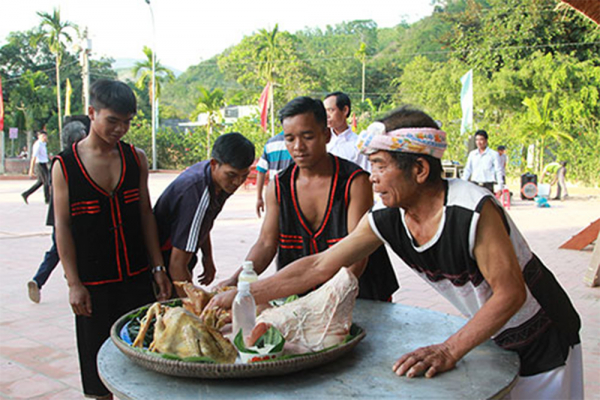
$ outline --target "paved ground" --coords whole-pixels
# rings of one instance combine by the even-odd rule
[[[40,304],[30,303],[26,293],[26,283],[33,275],[50,243],[50,229],[43,225],[46,211],[41,190],[31,196],[29,205],[24,204],[19,194],[31,185],[31,180],[0,180],[0,347],[0,399],[52,399],[61,400],[82,398],[74,336],[73,319],[67,300],[67,290],[59,267],[44,287]],[[532,202],[515,200],[509,213],[523,232],[534,250],[554,273],[567,291],[583,319],[582,337],[585,369],[586,398],[600,400],[600,288],[589,288],[582,283],[582,278],[590,263],[591,249],[580,251],[558,250],[559,245],[600,216],[600,191],[578,190],[574,187],[570,201],[552,202],[552,208],[536,208]],[[213,239],[215,259],[218,267],[217,280],[227,277],[241,262],[249,248],[257,238],[260,222],[254,213],[254,190],[239,190],[226,205],[214,228]],[[396,271],[402,287],[394,296],[394,301],[454,314],[455,310],[398,260],[394,257]],[[170,174],[152,174],[150,181],[151,194],[154,201],[175,175]]]

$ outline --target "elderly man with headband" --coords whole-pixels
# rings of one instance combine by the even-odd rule
[[[251,284],[251,291],[258,303],[305,291],[330,279],[341,268],[367,256],[383,243],[387,243],[399,257],[470,320],[444,342],[417,349],[400,357],[391,368],[398,375],[431,377],[455,367],[471,349],[491,338],[501,347],[518,353],[521,361],[520,378],[510,394],[511,398],[583,398],[581,355],[579,334],[580,320],[569,299],[552,274],[532,252],[514,224],[489,191],[459,179],[443,180],[441,162],[446,145],[446,135],[431,117],[419,110],[403,106],[372,125],[360,135],[357,145],[364,154],[368,154],[372,167],[371,183],[381,198],[384,207],[374,207],[351,234],[327,251],[300,259],[272,276]],[[213,298],[211,306],[230,307],[234,294],[227,292]]]

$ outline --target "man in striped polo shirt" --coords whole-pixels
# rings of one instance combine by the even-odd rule
[[[201,248],[203,272],[199,277],[199,282],[206,286],[213,281],[216,271],[212,254],[210,232],[217,217],[227,200],[246,180],[255,156],[255,146],[240,133],[234,132],[219,136],[213,146],[210,160],[202,161],[193,165],[180,174],[165,190],[159,198],[154,208],[154,214],[157,221],[161,249],[172,281],[192,281],[192,273],[197,261],[196,253]],[[181,298],[187,296],[181,288],[175,288]]]
[[[256,186],[257,190],[257,194],[256,211],[259,218],[264,210],[264,204],[263,191],[266,174],[268,173],[270,181],[274,179],[277,174],[291,164],[293,160],[286,147],[284,139],[283,132],[281,132],[268,140],[265,145],[263,152],[256,166],[257,176]]]

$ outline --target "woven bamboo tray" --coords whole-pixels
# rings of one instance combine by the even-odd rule
[[[352,331],[358,332],[355,336],[345,343],[316,353],[309,353],[288,358],[245,364],[238,363],[232,364],[218,364],[190,362],[162,358],[160,355],[132,347],[122,339],[120,334],[125,324],[129,322],[131,317],[138,310],[134,310],[118,319],[111,328],[111,338],[117,348],[138,365],[159,373],[175,376],[211,379],[221,379],[246,378],[264,376],[284,375],[311,368],[333,361],[352,350],[366,335],[363,329],[353,323]]]

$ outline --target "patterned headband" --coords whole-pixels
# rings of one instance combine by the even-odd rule
[[[432,128],[402,128],[387,132],[384,124],[380,122],[374,122],[368,127],[366,131],[361,132],[357,145],[358,149],[363,153],[368,155],[381,150],[411,153],[429,155],[436,158],[441,159],[447,146],[446,139],[446,133],[438,129]]]

